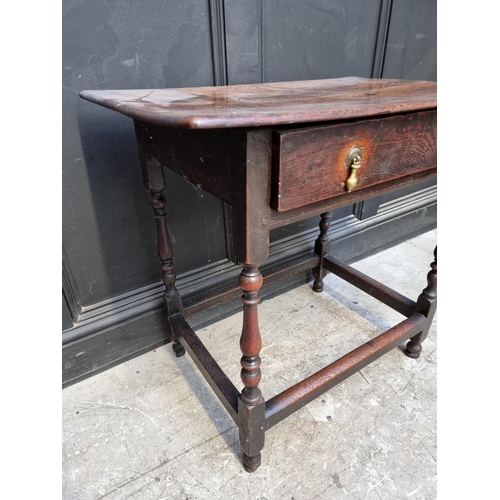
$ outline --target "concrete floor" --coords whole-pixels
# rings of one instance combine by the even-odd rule
[[[268,499],[304,500],[311,499],[397,499],[428,500],[436,498],[436,318],[419,360],[412,360],[395,349],[326,393],[267,432],[261,467],[253,474],[246,473],[241,466],[237,428],[188,357],[174,358],[170,344],[63,390],[63,496],[64,500],[173,499]],[[308,284],[261,304],[259,311],[263,341],[261,389],[266,400],[402,320],[402,316],[330,274],[325,280],[325,293],[315,295]],[[432,231],[355,264],[357,268],[415,300],[424,285],[438,235]],[[239,339],[242,315],[237,314],[198,332],[208,348],[236,386],[241,387],[239,376]]]

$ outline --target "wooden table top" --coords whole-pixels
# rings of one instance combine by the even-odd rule
[[[218,128],[272,126],[298,123],[309,123],[433,109],[437,107],[435,82],[348,77],[344,78],[244,85],[171,89],[109,90],[82,91],[80,96],[84,99],[101,105],[143,122],[164,126],[187,128]]]

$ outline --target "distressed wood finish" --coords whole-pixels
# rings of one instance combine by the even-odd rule
[[[299,207],[336,196],[342,195],[348,198],[345,185],[351,171],[346,165],[346,156],[351,147],[360,146],[362,153],[361,166],[357,173],[359,181],[354,191],[408,175],[432,169],[436,166],[436,111],[429,111],[323,127],[312,127],[290,131],[276,132],[274,140],[273,183],[272,206],[279,211],[284,211]]]
[[[260,466],[266,430],[400,343],[411,338],[404,352],[411,357],[417,358],[431,324],[436,305],[437,263],[432,264],[427,286],[416,303],[377,281],[329,256],[330,244],[328,233],[332,208],[348,205],[436,175],[436,106],[435,83],[346,78],[342,79],[213,88],[83,92],[83,97],[133,117],[145,184],[150,192],[157,225],[158,249],[165,288],[163,297],[168,328],[177,356],[187,351],[239,428],[243,467],[250,473]],[[260,390],[262,341],[258,321],[259,292],[264,282],[260,268],[269,254],[270,229],[320,213],[321,219],[314,254],[280,265],[266,273],[266,280],[271,283],[309,269],[314,271],[313,291],[322,292],[324,272],[331,271],[409,318],[289,389],[265,402]],[[176,286],[172,247],[168,232],[163,191],[165,184],[162,164],[226,203],[225,215],[231,230],[231,259],[242,267],[239,283],[190,299],[184,308]],[[233,300],[243,290],[243,323],[240,341],[242,392],[237,390],[184,318]],[[349,173],[344,160],[348,149],[356,144],[362,148],[362,167],[359,173],[359,183],[352,193],[346,195],[344,185]]]
[[[233,256],[236,263],[244,265],[260,265],[268,256],[271,212],[270,203],[271,161],[271,132],[267,129],[251,129],[246,133],[245,154],[245,161],[241,164],[241,168],[236,168],[229,173],[231,180],[231,222],[233,245]]]
[[[109,108],[142,122],[177,128],[217,128],[275,126],[300,123],[312,123],[423,110],[436,108],[436,82],[347,77],[345,78],[216,87],[206,87],[175,89],[113,90],[84,91],[80,94],[82,98]]]

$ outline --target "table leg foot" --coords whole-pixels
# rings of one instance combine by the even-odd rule
[[[314,292],[319,293],[323,292],[324,287],[324,283],[322,279],[320,278],[316,278],[313,284],[312,288]]]
[[[173,350],[176,356],[176,357],[180,357],[184,355],[185,354],[185,350],[182,344],[173,342],[172,347]]]
[[[419,358],[420,355],[422,350],[422,344],[416,340],[411,339],[407,344],[405,349],[404,352],[405,355],[410,358],[415,359]]]
[[[423,290],[418,299],[415,309],[415,313],[420,313],[427,317],[427,322],[424,330],[413,337],[408,342],[404,351],[405,355],[413,359],[419,358],[422,350],[422,343],[427,337],[434,315],[437,305],[437,246],[434,251],[434,262],[431,263],[431,269],[427,276],[427,287]]]
[[[250,473],[255,472],[257,469],[261,464],[261,452],[256,455],[251,457],[243,453],[243,466],[246,471]]]
[[[326,212],[321,214],[321,220],[319,224],[320,234],[315,243],[315,252],[320,258],[320,262],[317,267],[313,269],[313,275],[315,278],[312,288],[314,292],[320,293],[323,291],[324,287],[323,277],[325,276],[325,271],[323,268],[323,257],[328,254],[330,247],[330,241],[328,235],[328,230],[330,226],[331,216],[331,212]]]

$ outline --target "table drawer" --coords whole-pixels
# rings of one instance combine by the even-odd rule
[[[325,126],[273,131],[273,156],[272,207],[279,211],[286,211],[337,196],[349,196],[345,183],[353,170],[346,163],[346,158],[350,149],[357,145],[361,150],[360,168],[356,168],[357,184],[351,192],[436,167],[436,111],[428,111]]]

